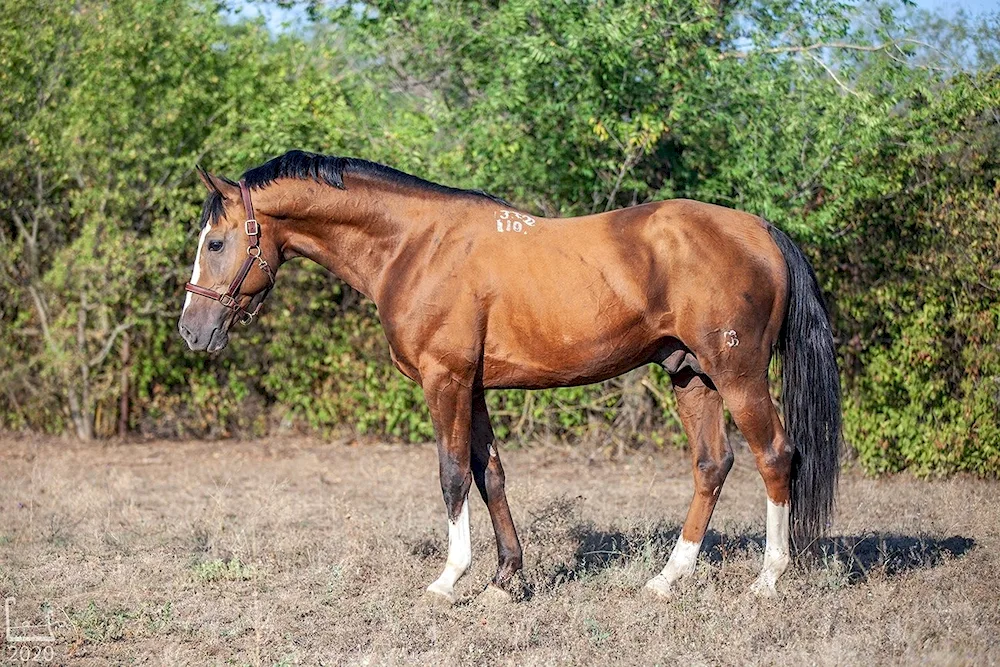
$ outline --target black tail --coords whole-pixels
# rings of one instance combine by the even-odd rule
[[[840,454],[842,438],[840,381],[831,326],[814,271],[802,252],[784,232],[771,225],[771,235],[785,258],[789,279],[789,300],[778,343],[782,369],[782,399],[786,434],[795,448],[791,482],[791,537],[797,551],[807,549],[824,533],[833,510],[840,465]]]

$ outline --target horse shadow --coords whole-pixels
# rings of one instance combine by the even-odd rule
[[[973,538],[957,535],[942,538],[924,535],[907,535],[889,532],[871,532],[866,534],[835,536],[821,539],[808,551],[803,561],[807,567],[832,569],[850,585],[860,584],[875,576],[893,578],[910,571],[934,568],[949,559],[962,557],[977,545]],[[574,561],[559,567],[548,583],[553,586],[623,565],[634,559],[646,557],[651,553],[666,557],[680,533],[680,526],[662,526],[649,531],[624,532],[612,530],[602,530],[587,524],[577,524],[569,532],[576,545]],[[763,554],[765,537],[758,533],[731,535],[708,530],[701,553],[713,566],[719,566],[728,559]]]

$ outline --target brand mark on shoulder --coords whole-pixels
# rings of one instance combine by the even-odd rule
[[[496,215],[497,232],[502,233],[510,232],[528,234],[528,227],[532,227],[536,224],[536,220],[531,216],[518,212],[506,210],[499,210]]]

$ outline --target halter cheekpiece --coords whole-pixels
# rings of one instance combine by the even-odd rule
[[[225,307],[233,311],[240,323],[249,324],[258,313],[268,293],[275,283],[274,273],[262,255],[260,245],[260,228],[255,216],[249,188],[242,178],[239,184],[246,215],[244,226],[245,232],[248,238],[247,257],[226,292],[222,294],[189,282],[184,285],[186,291],[217,301]],[[259,300],[252,311],[238,304],[237,299],[240,295],[240,290],[252,267],[256,263],[269,279],[269,285],[259,296]],[[253,297],[248,305],[253,303]]]

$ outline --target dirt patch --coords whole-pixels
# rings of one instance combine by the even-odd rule
[[[665,564],[693,489],[686,459],[679,453],[635,456],[616,462],[588,459],[577,451],[552,448],[504,452],[511,506],[525,546],[524,600],[512,606],[479,603],[476,597],[493,574],[495,549],[485,506],[472,502],[474,568],[458,586],[462,597],[455,607],[438,606],[421,592],[442,568],[447,534],[433,446],[349,446],[294,439],[263,442],[164,442],[84,447],[59,440],[0,440],[0,594],[17,597],[13,620],[38,623],[49,609],[54,623],[54,662],[69,664],[264,664],[445,663],[567,664],[684,662],[690,664],[992,663],[1000,660],[999,483],[965,478],[921,482],[905,475],[877,482],[847,471],[840,487],[840,508],[820,563],[785,575],[777,601],[758,600],[747,592],[762,562],[765,494],[749,454],[741,451],[721,498],[695,578],[670,602],[654,602],[637,594],[642,584]]]

